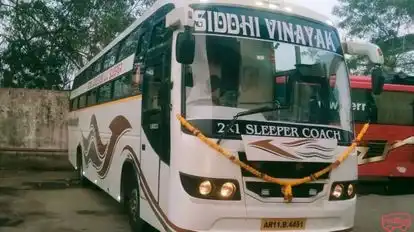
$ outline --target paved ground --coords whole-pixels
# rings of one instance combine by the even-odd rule
[[[0,232],[122,232],[128,232],[129,228],[125,217],[121,212],[117,203],[98,190],[94,189],[81,189],[70,180],[71,174],[63,172],[52,172],[44,173],[0,171]],[[414,195],[404,195],[386,196],[375,194],[359,196],[356,220],[356,232],[381,232],[381,215],[396,212],[407,212],[414,216]],[[38,185],[41,180],[42,186]],[[414,231],[412,227],[409,231]]]
[[[82,189],[75,185],[70,185],[70,181],[71,173],[58,172],[38,173],[32,173],[20,172],[16,173],[0,171],[0,232],[92,232],[121,232],[129,231],[128,224],[117,203],[98,190],[94,189]],[[41,180],[42,186],[37,185]],[[64,186],[67,182],[70,186]]]

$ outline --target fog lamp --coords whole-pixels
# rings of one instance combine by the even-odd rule
[[[342,185],[338,184],[337,184],[331,194],[333,196],[336,198],[340,198],[343,192],[343,188]]]
[[[352,196],[354,193],[354,188],[353,184],[349,184],[347,190],[347,192],[348,196]]]
[[[208,180],[201,182],[199,186],[199,192],[200,194],[205,196],[211,193],[212,187],[212,185],[210,181]]]
[[[236,192],[236,188],[235,184],[234,184],[230,182],[227,182],[223,184],[221,188],[220,193],[221,197],[225,198],[229,198]]]

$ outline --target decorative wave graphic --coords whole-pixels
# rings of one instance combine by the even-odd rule
[[[301,146],[307,144],[311,144],[315,142],[317,140],[313,139],[299,139],[301,140],[297,140],[292,142],[285,142],[281,144],[287,147],[296,147]]]
[[[309,149],[313,149],[325,152],[331,152],[336,148],[331,148],[325,147],[315,144],[309,144],[311,145],[306,145],[305,148]]]
[[[286,147],[295,148],[295,154],[303,158],[314,158],[314,157],[322,159],[326,159],[326,160],[331,158],[331,154],[322,154],[325,153],[330,153],[334,151],[336,149],[333,147],[327,147],[316,144],[318,140],[312,139],[302,139],[291,142],[285,142],[281,144]],[[311,151],[314,150],[316,151]]]
[[[308,158],[319,158],[327,160],[331,158],[331,156],[316,152],[297,152],[295,153],[303,157]]]
[[[283,149],[272,144],[271,143],[272,140],[270,139],[266,139],[268,140],[262,140],[250,143],[249,145],[256,148],[270,153],[281,157],[293,160],[301,160],[302,158],[296,156]]]
[[[123,116],[119,115],[114,118],[110,123],[109,128],[112,134],[107,144],[103,144],[101,139],[96,117],[95,115],[92,115],[90,125],[90,134],[85,138],[82,133],[83,152],[84,151],[83,157],[85,165],[91,163],[97,171],[98,175],[101,179],[105,178],[108,172],[114,153],[115,148],[121,137],[127,132],[132,129],[131,125],[127,119]]]
[[[313,158],[318,158],[328,160],[332,158],[332,152],[336,149],[332,147],[327,147],[316,144],[319,140],[311,139],[300,139],[290,142],[283,142],[279,145],[283,146],[276,146],[270,143],[273,140],[262,140],[250,143],[250,146],[254,147],[281,157],[293,160],[299,160]],[[282,147],[295,149],[290,152],[289,151]]]

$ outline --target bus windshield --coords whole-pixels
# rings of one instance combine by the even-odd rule
[[[414,92],[390,91],[386,90],[377,96],[372,96],[370,89],[352,89],[352,98],[354,102],[353,106],[361,106],[359,107],[353,107],[355,123],[363,123],[369,121],[372,123],[388,125],[397,125],[414,126]]]
[[[337,53],[315,48],[288,43],[211,35],[196,35],[196,54],[193,64],[185,67],[185,87],[186,117],[197,119],[230,119],[237,113],[249,109],[265,106],[288,105],[288,109],[242,117],[240,118],[262,121],[278,121],[340,126],[344,130],[352,131],[351,118],[351,103],[349,93],[349,80],[343,56]],[[331,103],[335,101],[336,107],[332,107]]]

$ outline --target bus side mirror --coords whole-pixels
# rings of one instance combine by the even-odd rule
[[[187,27],[186,27],[184,32],[180,32],[177,37],[176,44],[176,59],[179,63],[188,65],[193,63],[195,54],[195,36],[191,33],[189,28]]]
[[[357,41],[347,41],[342,43],[342,46],[345,54],[354,55],[358,55],[367,56],[372,63],[376,64],[381,65],[384,63],[384,59],[383,54],[380,48],[375,44],[369,42]]]
[[[374,95],[380,95],[383,90],[385,79],[383,71],[381,68],[377,66],[372,70],[371,79],[372,90],[371,90]]]

